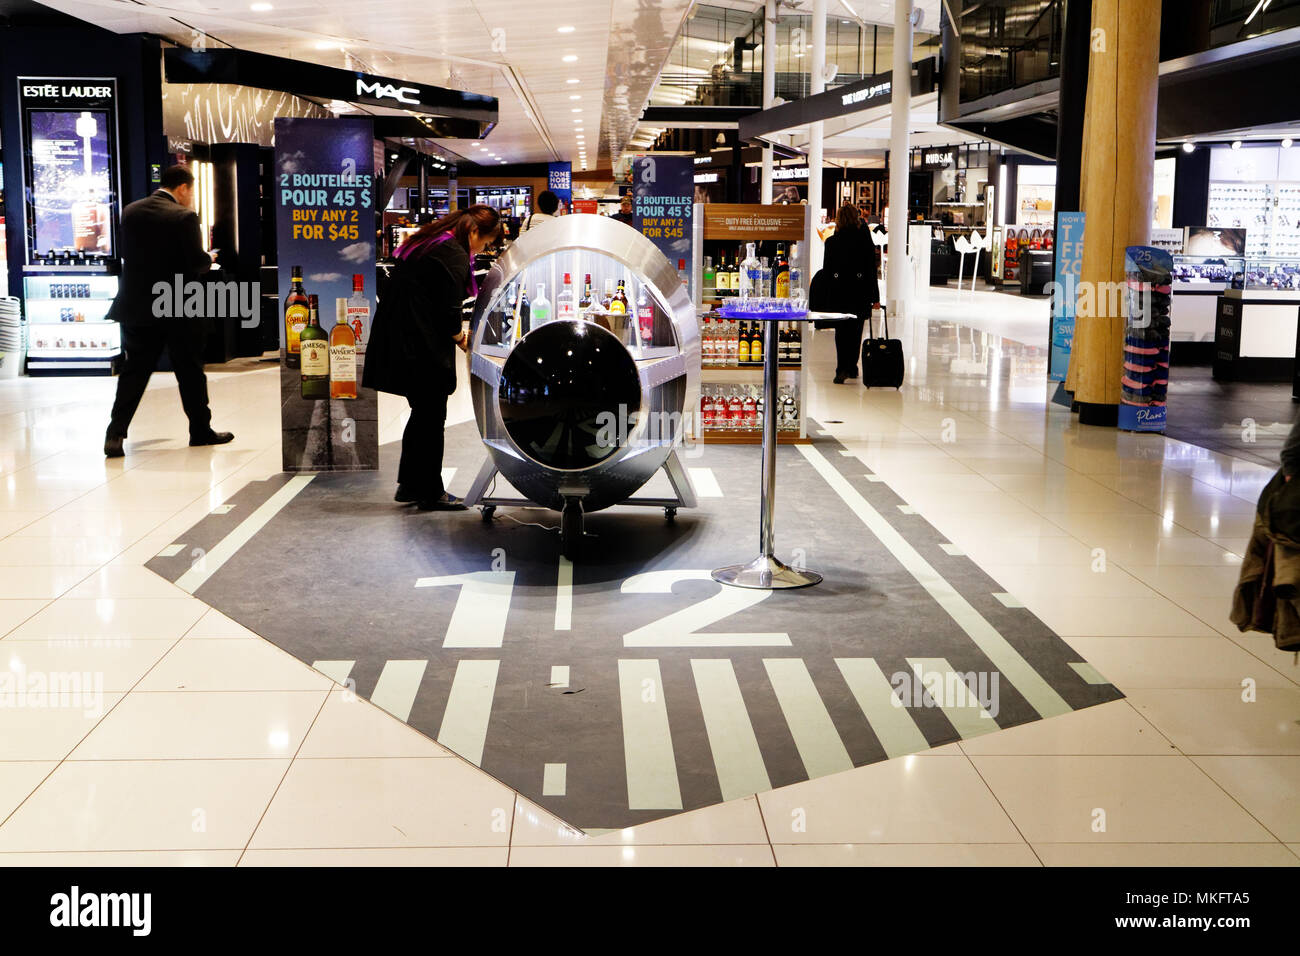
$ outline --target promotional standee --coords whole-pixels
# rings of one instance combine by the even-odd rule
[[[121,350],[118,324],[105,318],[117,291],[117,253],[114,230],[118,201],[116,86],[114,79],[18,78],[23,121],[26,249],[23,283],[28,329],[28,372],[34,374],[70,372],[74,374],[111,373]]]
[[[277,239],[281,289],[285,289],[281,328],[281,407],[283,468],[287,471],[373,470],[378,468],[377,394],[360,386],[370,326],[375,285],[373,127],[371,120],[282,118],[275,120]]]
[[[1056,217],[1055,291],[1053,305],[1048,377],[1050,381],[1064,381],[1067,373],[1076,319],[1078,283],[1081,272],[1085,219],[1084,212],[1057,212]]]
[[[678,271],[682,281],[695,298],[690,282],[693,207],[694,203],[694,179],[692,159],[688,156],[642,156],[634,158],[632,166],[634,209],[634,226],[655,245]]]
[[[1118,427],[1131,431],[1164,432],[1166,423],[1166,400],[1169,370],[1170,314],[1172,295],[1172,257],[1168,251],[1151,246],[1131,246],[1126,249],[1126,318],[1121,402],[1118,413]]]
[[[572,189],[571,164],[567,162],[557,162],[548,164],[548,189],[557,196],[560,201],[562,209],[567,212],[573,212]]]

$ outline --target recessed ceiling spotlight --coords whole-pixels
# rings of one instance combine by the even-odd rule
[[[1289,149],[1293,145],[1293,141],[1289,136],[1281,141],[1281,147],[1285,149]]]
[[[561,26],[557,28],[557,32],[562,34],[567,33],[571,33],[575,31],[575,26]]]
[[[1183,151],[1189,153],[1195,151],[1195,143],[1188,141],[1182,144]]]
[[[569,96],[569,100],[581,100],[581,94],[573,94]]]
[[[566,80],[566,84],[572,85],[580,82],[578,78],[570,78]]]
[[[1241,148],[1242,144],[1241,140],[1236,140],[1231,143],[1231,147],[1233,150],[1237,150]]]
[[[568,63],[576,62],[578,58],[576,55],[571,54],[563,56],[561,61]]]
[[[250,10],[254,12],[267,12],[273,10],[273,5],[266,2],[255,2],[250,5]]]
[[[584,110],[580,107],[576,107],[571,110],[571,112],[576,113],[580,113]]]

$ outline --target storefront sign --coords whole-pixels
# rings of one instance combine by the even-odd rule
[[[569,207],[572,202],[572,183],[571,162],[556,162],[548,164],[547,188],[558,197],[564,207]]]
[[[1067,373],[1076,319],[1078,286],[1082,262],[1085,214],[1081,212],[1058,212],[1056,218],[1055,277],[1048,378],[1052,381],[1064,381]]]
[[[419,96],[419,88],[407,86],[398,86],[378,80],[369,81],[359,76],[356,81],[356,97],[361,98],[371,98],[381,101],[387,99],[391,99],[399,103],[416,106],[422,105]]]
[[[841,94],[841,103],[845,106],[856,106],[870,103],[875,100],[890,94],[892,87],[891,82],[887,80],[883,82],[873,83],[866,87],[853,90]]]
[[[689,270],[692,260],[691,249],[694,190],[693,179],[693,163],[686,156],[637,156],[632,161],[632,193],[634,200],[634,226],[653,242],[676,269],[681,262]]]
[[[707,240],[746,241],[759,241],[766,240],[799,242],[805,239],[805,207],[801,205],[756,205],[715,203],[707,205],[704,209],[703,238]]]
[[[285,471],[328,471],[373,470],[378,468],[378,408],[376,392],[360,387],[375,295],[375,258],[374,213],[379,185],[375,176],[374,129],[370,120],[359,118],[323,119],[284,118],[276,119],[275,194],[280,294],[282,462]],[[317,320],[311,323],[292,280],[294,270],[300,271],[300,293],[317,298]],[[359,276],[361,291],[354,291]]]
[[[809,177],[809,170],[807,166],[801,167],[779,167],[773,169],[773,180],[776,181],[801,179],[806,181]]]
[[[694,176],[694,182],[698,184],[703,183],[715,183],[719,181],[719,174],[715,172],[709,172],[705,173],[696,173]]]
[[[922,154],[922,166],[930,169],[947,168],[954,166],[954,157],[953,153],[950,149],[949,151],[927,151]]]

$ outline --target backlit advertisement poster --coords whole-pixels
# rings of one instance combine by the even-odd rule
[[[688,277],[692,261],[691,248],[694,189],[694,172],[692,158],[688,156],[650,156],[636,156],[632,162],[632,193],[634,201],[634,226],[653,242],[675,268],[680,268]]]
[[[547,188],[560,200],[560,209],[562,215],[572,211],[572,181],[571,164],[567,162],[557,162],[548,164]]]
[[[1067,374],[1077,314],[1077,294],[1082,262],[1085,216],[1084,212],[1064,211],[1056,213],[1056,236],[1054,290],[1052,313],[1048,380],[1063,382]]]
[[[20,78],[19,85],[24,119],[29,263],[42,262],[52,255],[84,257],[86,265],[114,255],[114,211],[116,203],[115,113],[113,80]]]
[[[278,118],[275,122],[275,194],[280,301],[282,458],[285,471],[332,471],[378,469],[377,394],[361,386],[374,302],[375,276],[375,204],[378,187],[374,173],[373,122],[367,119]]]

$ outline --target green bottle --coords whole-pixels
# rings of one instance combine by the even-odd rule
[[[308,323],[300,333],[301,393],[303,400],[329,399],[329,343],[327,333],[320,327],[317,295],[308,295],[309,305]]]

